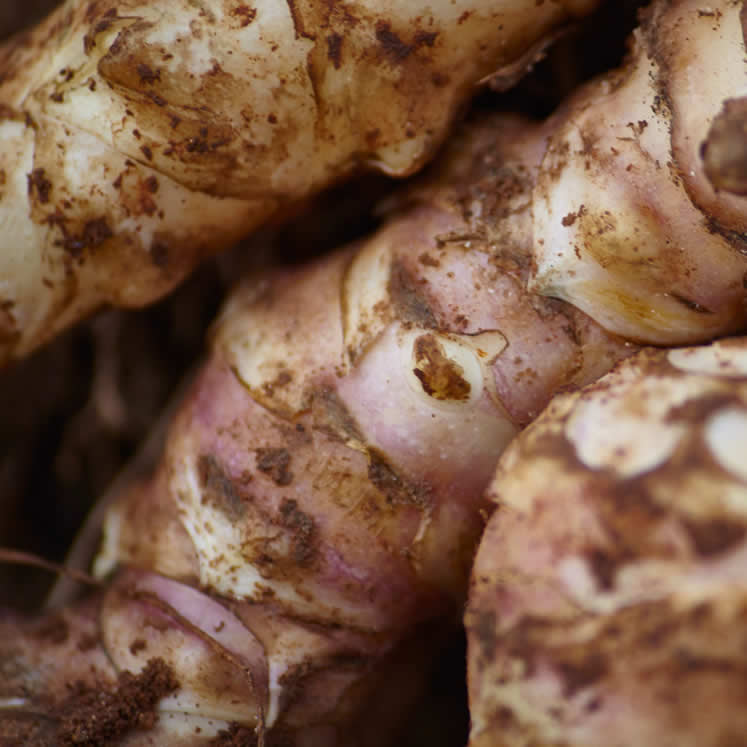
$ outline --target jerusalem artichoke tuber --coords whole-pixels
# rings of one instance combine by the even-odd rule
[[[490,492],[497,508],[483,538],[475,563],[468,614],[471,747],[541,746],[708,747],[742,743],[747,732],[747,627],[743,616],[747,605],[747,339],[724,340],[709,347],[642,352],[590,387],[558,398],[505,452]]]
[[[68,0],[40,26],[0,46],[0,349],[0,360],[22,355],[101,304],[142,306],[173,287],[203,256],[234,243],[270,216],[364,167],[399,176],[412,173],[432,155],[479,79],[490,74],[513,78],[536,58],[537,48],[556,26],[596,5],[597,0],[521,0],[440,2],[269,0],[247,4],[232,0]]]
[[[378,718],[378,732],[361,732],[378,679],[396,665],[407,671],[424,671],[424,643],[438,641],[439,628],[456,625],[473,551],[482,528],[482,495],[500,450],[558,389],[589,383],[633,349],[563,302],[534,297],[525,290],[530,244],[525,230],[531,174],[526,164],[538,152],[523,120],[505,116],[465,132],[430,184],[408,193],[386,226],[371,239],[305,268],[282,272],[236,291],[216,328],[211,356],[173,423],[158,473],[113,507],[106,524],[106,542],[95,566],[98,577],[116,574],[99,601],[100,642],[112,667],[98,667],[101,651],[41,666],[38,647],[6,625],[2,655],[17,674],[6,683],[6,694],[18,705],[5,714],[35,712],[55,716],[65,699],[64,682],[79,679],[92,687],[104,679],[114,688],[115,671],[145,672],[154,658],[169,670],[179,688],[159,705],[158,740],[176,739],[176,730],[199,726],[204,741],[234,723],[301,745],[384,744],[387,719]],[[70,640],[78,640],[76,611],[71,610]],[[156,737],[133,732],[131,745]]]
[[[227,727],[303,746],[386,742],[384,735],[360,727],[370,715],[371,692],[396,663],[413,674],[460,608],[473,551],[483,526],[484,493],[500,451],[557,392],[575,389],[600,377],[636,348],[620,336],[669,344],[742,330],[747,320],[743,282],[747,265],[739,234],[746,199],[713,176],[734,170],[701,163],[701,152],[718,165],[712,123],[726,98],[739,96],[744,54],[743,5],[723,0],[707,13],[690,0],[672,0],[652,5],[625,70],[594,82],[542,126],[509,116],[487,118],[462,130],[426,180],[391,199],[389,221],[375,236],[305,268],[276,272],[235,292],[216,328],[209,359],[175,421],[154,479],[137,487],[111,510],[95,573],[109,585],[95,598],[62,612],[76,656],[52,658],[34,631],[11,621],[4,626],[0,655],[7,663],[4,712],[16,733],[68,734],[60,717],[70,680],[80,680],[83,700],[103,681],[114,691],[118,674],[125,671],[157,686],[149,724],[129,719],[126,744],[205,742]],[[722,86],[708,87],[707,113],[683,134],[678,103],[687,91],[677,64],[676,26],[686,26],[696,50],[708,33],[724,43]],[[667,89],[651,124],[628,126],[631,89],[651,98],[649,87],[635,88],[656,64]],[[596,98],[616,134],[612,145],[589,119],[589,103]],[[627,224],[605,214],[616,199],[632,222],[636,243],[622,243]],[[671,167],[656,163],[649,127],[663,155],[668,149],[671,122]],[[643,170],[659,182],[648,203],[641,201]],[[101,635],[88,650],[80,642],[94,619]],[[615,174],[614,190],[602,191],[607,169]],[[598,189],[589,189],[578,171],[585,170]],[[573,524],[576,515],[569,505],[561,518]],[[582,282],[588,269],[600,284]]]
[[[726,102],[744,97],[747,79],[744,62],[747,13],[742,2],[715,2],[705,10],[701,2],[653,3],[646,11],[642,26],[635,34],[629,60],[622,69],[593,82],[576,95],[547,123],[550,138],[533,200],[536,269],[530,286],[536,291],[568,300],[609,329],[628,337],[656,344],[672,344],[705,340],[726,332],[744,329],[747,242],[747,197],[718,180],[712,143],[720,134],[708,130]],[[744,108],[733,107],[732,120],[744,121]],[[739,158],[730,157],[730,169],[739,168]],[[705,170],[700,151],[710,157]]]

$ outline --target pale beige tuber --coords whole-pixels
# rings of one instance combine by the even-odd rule
[[[592,8],[597,1],[471,0],[424,2],[357,0],[338,4],[315,0],[263,0],[249,4],[235,0],[69,0],[35,29],[0,46],[0,360],[24,354],[101,304],[142,306],[171,289],[203,256],[231,245],[268,218],[278,216],[299,200],[364,168],[403,177],[421,167],[443,141],[457,113],[487,74],[512,80],[535,59],[539,46],[555,27]]]

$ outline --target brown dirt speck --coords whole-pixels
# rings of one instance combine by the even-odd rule
[[[254,729],[234,723],[229,726],[229,728],[221,731],[209,743],[210,747],[256,747],[258,744],[258,736]]]
[[[290,499],[284,499],[280,506],[280,512],[282,517],[283,525],[293,531],[293,552],[294,560],[300,565],[308,565],[315,552],[314,542],[315,528],[313,518],[299,508],[297,501]]]
[[[202,490],[202,501],[219,509],[232,521],[238,520],[244,515],[246,508],[239,491],[217,460],[213,455],[201,455],[198,459],[197,466],[199,479]]]
[[[388,503],[393,505],[402,504],[412,504],[424,508],[430,501],[431,487],[425,483],[419,484],[410,482],[397,473],[382,454],[375,449],[369,449],[369,460],[368,477],[371,482],[386,498]]]
[[[257,14],[256,8],[242,4],[234,8],[231,14],[239,19],[241,27],[245,27],[253,22]]]
[[[160,80],[160,71],[154,70],[146,64],[142,63],[137,65],[137,72],[141,83],[147,83],[151,84]]]
[[[577,212],[571,212],[563,217],[561,222],[564,227],[569,227],[573,225],[576,221],[578,219],[584,216],[586,209],[584,205],[582,204]]]
[[[291,456],[286,448],[261,448],[256,450],[256,461],[257,469],[261,472],[268,475],[277,486],[286,486],[291,484],[294,476],[290,469]]]
[[[376,38],[380,44],[385,54],[394,62],[399,63],[404,61],[415,49],[414,45],[406,44],[392,29],[390,23],[383,21],[379,21],[376,26]]]
[[[45,170],[42,168],[35,169],[27,176],[29,195],[33,197],[34,193],[41,204],[45,204],[49,202],[52,185],[50,181],[46,178]]]
[[[333,64],[336,69],[340,69],[342,58],[342,49],[343,37],[337,33],[331,33],[327,38],[327,52],[328,58]]]

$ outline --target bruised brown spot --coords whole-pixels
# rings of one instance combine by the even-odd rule
[[[211,504],[224,513],[229,520],[236,521],[242,518],[246,510],[246,506],[236,487],[213,455],[200,455],[197,464],[198,477],[202,490],[201,497],[203,504]]]
[[[45,204],[49,202],[52,185],[50,181],[46,178],[46,174],[44,168],[37,168],[27,175],[29,196],[33,196],[35,193],[38,200],[41,204]]]
[[[261,472],[268,475],[277,486],[286,486],[292,483],[293,479],[293,473],[289,470],[291,459],[290,454],[286,448],[261,448],[256,450],[256,461],[257,469]]]
[[[464,401],[470,398],[471,387],[470,383],[464,379],[464,369],[457,363],[445,355],[442,346],[433,334],[425,334],[420,336],[414,341],[413,349],[416,366],[413,370],[414,375],[418,378],[425,392],[435,399],[443,401],[449,400]]]
[[[292,531],[293,559],[299,565],[308,565],[312,559],[315,553],[314,537],[315,529],[313,518],[300,509],[296,500],[290,499],[284,499],[279,507],[283,526]]]
[[[75,745],[86,747],[117,743],[132,730],[152,729],[157,719],[157,704],[164,697],[172,693],[179,687],[179,683],[170,667],[161,659],[151,659],[141,673],[137,675],[125,671],[119,675],[116,687],[100,687],[92,688],[70,683],[71,693],[57,708],[54,715],[57,719],[53,743],[62,747]]]
[[[698,554],[705,557],[716,555],[731,550],[737,545],[743,542],[747,532],[747,528],[742,524],[724,519],[714,519],[706,521],[689,520],[685,522],[685,526]]]
[[[402,262],[395,260],[391,264],[388,286],[389,294],[397,310],[397,314],[402,321],[416,324],[420,326],[432,328],[437,326],[435,316],[426,299],[418,292],[414,278]]]

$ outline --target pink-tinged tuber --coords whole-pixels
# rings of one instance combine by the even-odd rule
[[[476,557],[467,616],[470,702],[472,725],[470,747],[564,746],[583,747],[715,747],[743,744],[747,726],[747,339],[735,338],[704,347],[641,352],[586,389],[557,397],[536,421],[505,451],[489,493],[496,506]]]
[[[624,67],[582,88],[547,124],[549,142],[533,200],[535,269],[530,288],[571,302],[609,329],[627,337],[656,344],[691,343],[744,329],[746,316],[747,198],[739,183],[744,181],[744,96],[747,89],[747,69],[744,65],[747,12],[743,3],[724,0],[706,5],[695,0],[652,3],[645,11]]]
[[[94,573],[106,585],[81,606],[64,611],[70,642],[95,619],[98,638],[81,655],[58,659],[49,643],[34,645],[34,629],[9,620],[0,637],[0,660],[7,662],[2,728],[69,738],[71,726],[59,714],[83,711],[95,687],[110,696],[132,690],[132,676],[156,695],[145,719],[119,723],[125,744],[202,744],[244,735],[248,743],[329,747],[385,744],[394,739],[426,664],[461,612],[468,575],[489,506],[484,494],[502,450],[556,394],[589,385],[634,351],[636,342],[702,340],[745,328],[744,278],[747,256],[740,250],[744,200],[715,176],[700,155],[711,152],[724,98],[739,96],[744,71],[743,5],[724,1],[706,13],[692,2],[661,2],[651,6],[624,70],[591,84],[544,125],[534,125],[511,115],[482,118],[455,135],[427,178],[388,201],[389,218],[371,237],[313,264],[248,280],[232,296],[214,330],[209,355],[172,425],[158,470],[110,509]],[[514,527],[501,550],[515,560],[516,610],[545,602],[544,585],[525,587],[522,580],[536,568],[551,575],[561,571],[562,549],[596,541],[614,560],[618,538],[621,563],[646,537],[646,520],[665,522],[651,542],[672,549],[665,584],[691,549],[665,518],[682,507],[663,497],[663,507],[649,516],[649,504],[621,501],[620,522],[609,540],[568,498],[551,522]],[[675,56],[697,51],[708,35],[724,52],[704,106],[710,112],[695,120],[677,112],[685,88]],[[627,126],[653,65],[672,86],[648,125]],[[615,476],[592,463],[570,467],[572,448],[545,455],[562,466],[546,489]],[[648,470],[651,453],[674,458],[690,441],[672,441],[671,431],[689,433],[686,411],[652,435],[653,452],[634,450]],[[550,675],[548,718],[563,720],[564,690]],[[531,500],[519,459],[497,479],[515,480],[518,499]],[[470,630],[503,620],[471,601]],[[603,407],[594,412],[598,431],[628,437]],[[594,224],[607,209],[604,201],[618,197],[620,223]],[[730,535],[732,505],[713,499],[713,518],[727,520]],[[495,720],[476,706],[474,740]],[[695,377],[734,392],[731,375]],[[680,353],[647,353],[664,371]],[[371,707],[384,690],[391,698],[385,711]],[[699,504],[685,512],[698,534]],[[547,540],[556,537],[559,556],[546,557]],[[660,172],[665,180],[649,193],[641,191]],[[77,702],[68,702],[70,682],[80,682]],[[692,80],[708,80],[704,66],[693,66]],[[582,636],[586,628],[561,627],[561,635]],[[487,637],[499,657],[501,630]],[[636,621],[621,630],[623,641],[637,632]],[[636,241],[625,245],[621,232],[629,225]],[[606,590],[585,584],[592,602]],[[675,45],[676,27],[693,47]],[[532,429],[511,455],[532,444]],[[647,444],[642,430],[631,437],[636,447]],[[712,462],[702,462],[703,475],[714,473]],[[721,565],[712,582],[721,590]],[[691,381],[685,370],[669,378]]]
[[[115,693],[115,675],[126,670],[140,677],[155,660],[174,677],[178,688],[158,704],[157,744],[177,744],[186,729],[198,744],[228,729],[244,729],[272,743],[323,747],[389,744],[445,632],[457,627],[474,550],[483,527],[483,495],[501,450],[558,390],[589,384],[634,349],[567,304],[526,292],[530,242],[525,231],[536,148],[525,121],[504,116],[464,131],[432,179],[402,197],[386,225],[370,239],[305,267],[246,283],[234,293],[215,329],[209,358],[173,422],[161,462],[153,479],[136,487],[110,510],[95,574],[108,583],[97,602],[99,645],[90,656],[112,663],[107,675],[89,673],[86,659],[56,660],[48,677],[37,656],[54,659],[53,648],[32,647],[22,627],[5,626],[0,654],[18,674],[6,682],[6,695],[17,703],[0,721],[19,726],[18,713],[32,712],[51,719],[52,735],[65,724],[54,719],[67,695],[64,682],[82,680],[90,690],[103,678]],[[383,687],[392,696],[386,713],[371,710]],[[125,744],[149,744],[150,732],[133,731]],[[402,680],[401,690],[382,684]]]

